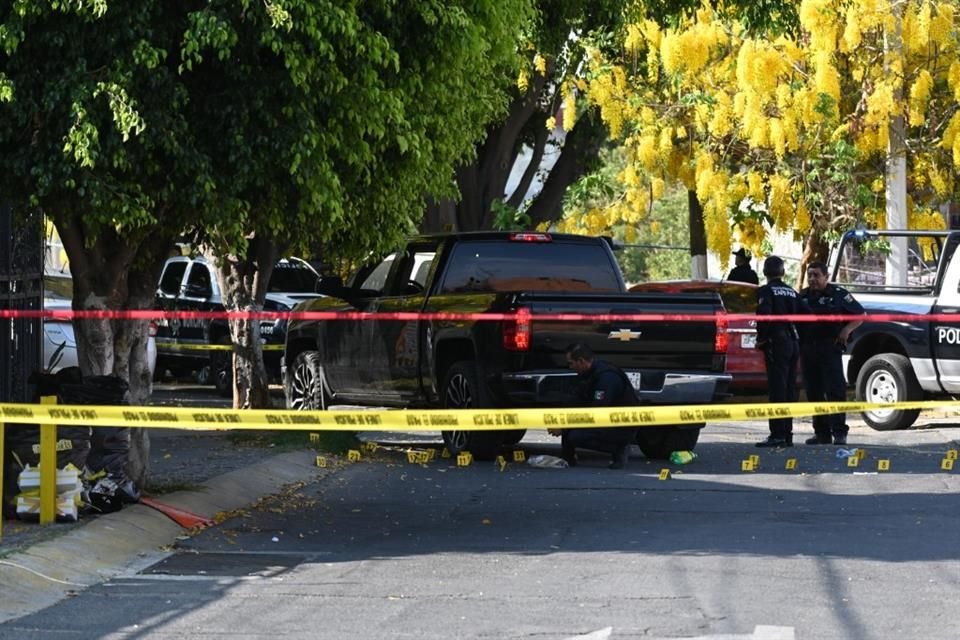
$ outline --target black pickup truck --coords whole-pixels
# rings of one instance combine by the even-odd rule
[[[477,232],[423,236],[410,239],[405,248],[358,272],[340,295],[301,303],[292,311],[528,313],[531,321],[445,320],[292,320],[288,327],[282,365],[288,409],[325,409],[332,404],[430,408],[572,406],[577,395],[577,374],[566,368],[565,351],[571,343],[586,342],[598,357],[624,368],[644,404],[710,403],[725,395],[730,376],[725,373],[726,328],[722,320],[722,303],[716,294],[629,294],[609,242],[604,238],[539,233]],[[477,457],[490,457],[503,445],[513,445],[523,437],[523,431],[481,432],[443,432],[444,442],[453,454],[469,449]],[[638,443],[648,457],[665,458],[671,451],[693,449],[701,426],[639,430]],[[668,322],[622,321],[538,321],[537,314],[642,314],[646,313],[702,314],[704,320]]]

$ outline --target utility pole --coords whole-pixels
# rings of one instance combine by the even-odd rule
[[[885,178],[886,223],[887,229],[906,229],[908,225],[906,198],[906,131],[904,115],[900,113],[890,120],[888,132],[888,143]],[[902,24],[904,5],[903,0],[893,0],[894,30],[885,32],[885,69],[887,76],[893,78],[896,84],[894,95],[894,105],[901,105],[904,93],[904,61],[902,35]],[[891,239],[891,251],[886,262],[886,285],[891,286],[905,286],[908,263],[908,240],[905,236]]]

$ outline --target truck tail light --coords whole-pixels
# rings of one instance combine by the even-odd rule
[[[722,354],[727,354],[729,343],[728,321],[724,312],[717,312],[715,319],[715,338],[714,347],[715,353]]]
[[[157,331],[157,324],[151,320],[148,325],[148,337],[156,337]]]
[[[511,241],[524,242],[552,242],[551,234],[535,232],[521,232],[519,233],[512,233],[509,237]]]
[[[528,351],[530,347],[531,329],[531,315],[529,309],[522,307],[516,310],[516,319],[504,321],[502,330],[503,342],[504,348],[509,351]]]

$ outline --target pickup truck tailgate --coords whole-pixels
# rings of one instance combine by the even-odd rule
[[[717,352],[717,334],[715,314],[723,309],[716,294],[550,294],[522,294],[516,301],[517,306],[529,309],[534,318],[531,328],[532,352],[564,354],[566,347],[575,342],[585,342],[598,357],[626,369],[720,372],[724,369],[723,354]],[[601,314],[670,315],[702,316],[697,320],[593,320],[588,317]],[[576,321],[536,321],[538,314],[562,314],[566,313],[584,314],[588,319]]]

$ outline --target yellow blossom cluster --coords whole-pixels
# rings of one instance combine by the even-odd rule
[[[594,51],[583,96],[598,109],[612,139],[622,141],[628,164],[619,176],[624,192],[620,202],[603,210],[582,212],[581,231],[643,221],[651,204],[672,184],[682,183],[695,192],[702,207],[710,248],[721,256],[727,254],[734,239],[758,251],[769,229],[803,234],[831,227],[822,208],[830,203],[809,184],[811,161],[829,168],[836,145],[847,145],[856,152],[857,176],[874,202],[857,210],[860,221],[883,227],[884,161],[894,123],[904,122],[908,151],[910,196],[919,203],[909,218],[910,225],[943,224],[937,206],[955,197],[955,172],[960,169],[960,37],[955,0],[802,0],[797,8],[802,32],[797,39],[780,34],[749,33],[718,1],[664,28],[642,15],[625,29],[624,60],[606,59]]]

